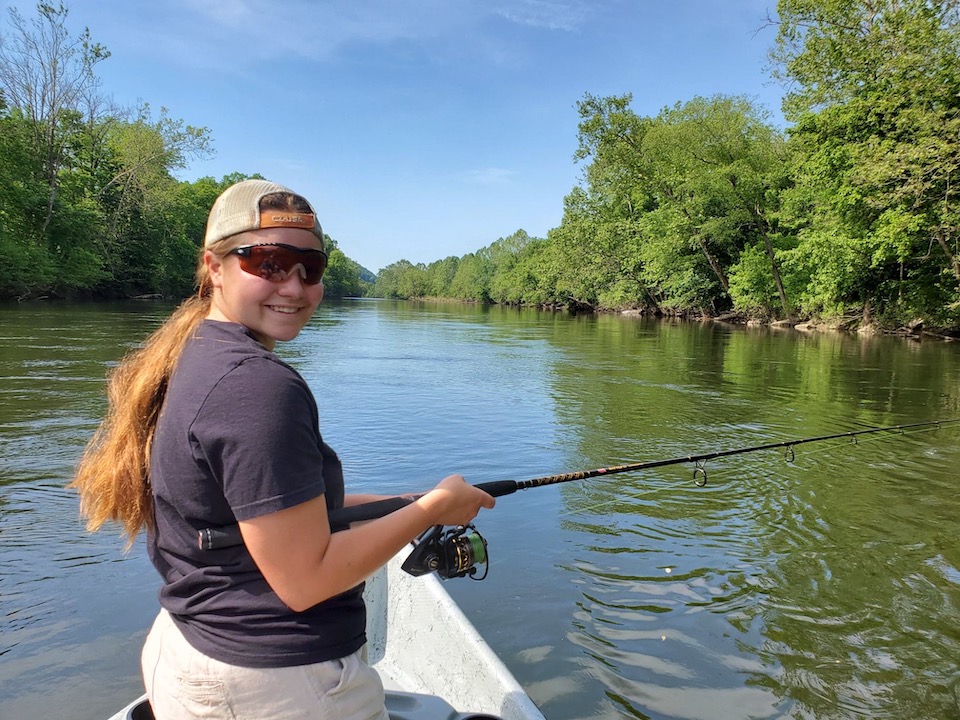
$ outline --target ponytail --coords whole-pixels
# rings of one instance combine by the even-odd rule
[[[87,522],[87,530],[97,531],[107,520],[118,521],[122,526],[130,547],[141,529],[154,527],[153,501],[149,478],[152,440],[171,376],[187,342],[211,309],[211,293],[202,258],[197,272],[201,291],[182,303],[166,322],[150,336],[144,345],[124,358],[109,376],[107,392],[108,402],[107,414],[84,451],[75,477],[69,486],[77,490],[80,496],[80,512]]]
[[[153,499],[149,475],[152,442],[172,374],[187,342],[210,311],[212,300],[212,285],[202,254],[197,267],[198,293],[184,301],[165,323],[149,337],[143,347],[124,358],[110,375],[107,389],[108,407],[106,416],[86,448],[78,466],[77,474],[69,486],[77,490],[80,496],[80,510],[90,532],[96,531],[107,521],[118,521],[123,527],[129,547],[142,529],[154,527]],[[314,213],[306,199],[291,192],[265,194],[260,200],[260,209],[280,209]],[[209,243],[205,249],[221,256],[243,239],[239,234]]]

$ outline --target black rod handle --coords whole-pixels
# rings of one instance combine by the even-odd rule
[[[352,523],[371,520],[383,517],[409,504],[422,495],[393,497],[362,504],[330,510],[328,517],[332,532],[347,529]],[[206,528],[199,531],[198,536],[199,547],[204,550],[212,550],[240,545],[243,541],[238,524],[221,528]],[[495,497],[511,494],[517,490],[518,484],[510,479],[477,484],[476,487]]]

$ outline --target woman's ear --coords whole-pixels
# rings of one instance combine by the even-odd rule
[[[203,259],[209,276],[212,287],[217,288],[222,288],[223,282],[223,271],[224,267],[222,258],[214,253],[210,250],[205,250]]]

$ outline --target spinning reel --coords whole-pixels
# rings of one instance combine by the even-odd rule
[[[444,529],[440,524],[426,531],[417,539],[415,548],[402,565],[402,569],[413,576],[419,576],[435,572],[443,579],[468,576],[476,580],[482,580],[487,576],[488,568],[487,542],[472,525]],[[484,570],[482,576],[476,577],[477,565],[484,565]]]

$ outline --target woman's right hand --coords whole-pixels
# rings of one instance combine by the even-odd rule
[[[239,523],[244,542],[268,583],[282,601],[295,612],[302,611],[349,589],[369,577],[414,538],[433,525],[459,526],[469,524],[482,508],[494,508],[495,499],[486,492],[468,483],[458,474],[445,477],[433,489],[407,505],[378,519],[357,524],[346,531],[331,533],[324,495],[294,506]]]
[[[422,496],[418,502],[429,508],[436,518],[435,524],[452,526],[467,525],[476,517],[481,508],[492,509],[495,504],[495,499],[484,491],[467,483],[461,475],[453,474],[440,481],[434,489]]]

